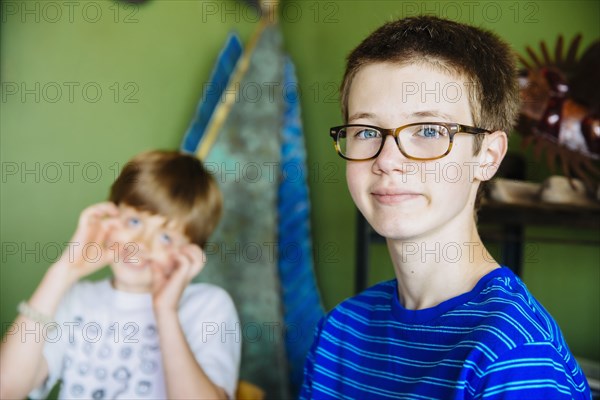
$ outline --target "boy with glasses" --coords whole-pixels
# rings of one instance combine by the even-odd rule
[[[591,399],[590,391],[582,371],[569,350],[555,321],[508,268],[501,267],[487,252],[477,232],[475,212],[480,184],[492,178],[507,150],[507,136],[518,112],[518,91],[513,56],[508,46],[490,32],[434,17],[413,17],[385,24],[368,37],[350,54],[341,89],[342,111],[346,124],[330,129],[338,154],[347,160],[347,180],[352,199],[372,227],[386,239],[397,279],[379,284],[335,307],[318,325],[315,341],[307,358],[301,398],[479,399]],[[454,248],[452,258],[440,250]]]

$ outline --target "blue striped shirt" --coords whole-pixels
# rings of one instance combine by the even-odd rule
[[[556,323],[550,315],[531,295],[521,280],[507,268],[499,268],[484,276],[472,290],[428,309],[406,310],[399,302],[396,280],[383,282],[341,303],[319,322],[314,343],[307,357],[301,399],[488,399],[518,400],[591,399],[591,393],[584,375],[568,348]]]

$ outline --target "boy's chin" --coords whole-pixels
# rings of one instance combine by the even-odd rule
[[[152,287],[150,283],[142,282],[132,282],[129,280],[113,275],[111,282],[111,286],[116,290],[124,292],[135,293],[149,293],[152,291]]]
[[[402,242],[407,243],[411,242],[420,243],[427,240],[427,237],[432,233],[431,228],[425,224],[400,223],[400,224],[383,223],[373,227],[373,230],[388,242]]]
[[[124,263],[120,262],[121,263],[112,264],[111,269],[113,276],[113,286],[117,286],[136,287],[143,287],[147,286],[151,289],[151,272],[149,264]]]

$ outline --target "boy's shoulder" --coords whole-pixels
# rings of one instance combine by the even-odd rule
[[[366,289],[360,293],[344,300],[334,307],[323,319],[326,320],[333,318],[345,320],[346,319],[378,319],[377,314],[386,314],[390,312],[397,289],[397,282],[395,278],[391,280],[384,281]]]
[[[73,285],[65,297],[65,298],[76,301],[85,303],[92,302],[96,304],[108,296],[111,296],[114,291],[109,278],[97,280],[98,281],[81,280]]]
[[[491,334],[509,338],[508,342],[509,346],[528,343],[563,341],[562,335],[555,321],[545,308],[534,298],[520,278],[507,268],[500,268],[491,272],[482,284],[477,284],[478,288],[470,299],[463,304],[445,314],[444,318],[458,318],[475,321],[481,327],[491,326],[497,328],[493,330],[480,329],[482,334]]]
[[[471,291],[450,299],[430,309],[418,310],[404,310],[398,301],[397,288],[397,281],[393,279],[379,283],[352,297],[341,302],[329,312],[325,319],[348,320],[352,319],[369,320],[388,320],[405,324],[463,326],[467,329],[471,328],[473,336],[497,335],[511,337],[507,345],[541,342],[553,342],[558,347],[563,346],[564,340],[557,324],[548,312],[531,294],[523,282],[509,268],[503,267],[492,271],[483,277]]]
[[[185,289],[181,297],[179,311],[184,318],[187,314],[191,317],[199,312],[203,315],[217,314],[228,315],[237,318],[237,311],[233,300],[230,294],[223,288],[214,284],[208,283],[191,283]]]
[[[339,304],[339,306],[352,307],[368,304],[375,306],[387,304],[396,297],[397,287],[397,280],[395,279],[380,282],[364,290],[356,295],[345,300]]]
[[[63,297],[57,310],[56,317],[57,321],[77,319],[92,315],[96,316],[106,314],[111,307],[117,302],[114,298],[114,292],[109,279],[96,280],[98,281],[81,280],[74,284]]]
[[[201,282],[203,283],[190,283],[185,289],[182,295],[181,302],[203,300],[211,302],[232,301],[231,297],[225,289],[215,284]]]

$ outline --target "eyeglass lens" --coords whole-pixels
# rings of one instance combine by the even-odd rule
[[[443,155],[448,149],[450,145],[450,135],[446,127],[442,125],[428,124],[418,124],[404,127],[398,134],[398,143],[404,153],[410,157],[419,158],[434,158]],[[378,130],[374,128],[366,126],[350,126],[341,129],[338,134],[337,139],[338,145],[342,154],[348,158],[353,159],[363,159],[370,158],[376,155],[382,145],[384,134]]]

